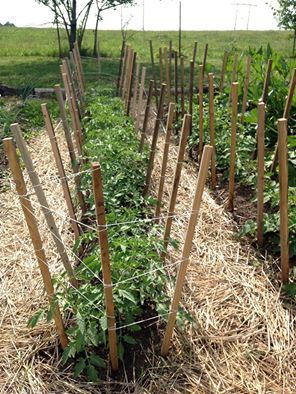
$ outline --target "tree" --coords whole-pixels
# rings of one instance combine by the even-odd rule
[[[283,28],[286,30],[291,30],[294,32],[293,45],[293,55],[295,54],[296,44],[296,0],[278,0],[278,4],[277,7],[272,7],[274,14],[278,21],[278,26]]]

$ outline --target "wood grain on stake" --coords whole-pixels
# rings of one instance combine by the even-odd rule
[[[38,176],[35,170],[31,157],[24,139],[20,128],[18,124],[11,124],[11,130],[16,140],[17,145],[19,149],[35,192],[42,211],[46,220],[48,226],[54,242],[63,264],[68,274],[70,282],[74,287],[78,287],[78,283],[75,277],[74,272],[65,249],[63,242],[51,211],[48,204],[45,194],[42,187]]]
[[[151,146],[148,166],[143,193],[144,196],[147,195],[149,188],[153,169],[154,165],[154,160],[155,156],[156,148],[161,121],[163,117],[163,110],[164,100],[166,88],[166,84],[162,84],[160,97],[157,114],[155,121],[155,124],[153,133]]]
[[[175,104],[170,102],[169,107],[169,108],[166,127],[166,131],[164,147],[163,158],[162,162],[161,171],[157,196],[157,203],[155,211],[155,217],[157,218],[160,216],[162,199],[163,195],[164,186],[166,170],[167,166],[169,149],[170,139],[173,123],[174,118]],[[156,222],[157,223],[159,222],[159,218]]]
[[[236,146],[236,140],[237,124],[238,102],[238,82],[233,82],[231,86],[232,108],[231,131],[231,137],[230,156],[229,179],[229,187],[228,206],[230,211],[234,211],[234,196],[235,174],[235,168]]]
[[[154,86],[154,81],[150,79],[148,95],[146,105],[144,118],[142,127],[141,136],[139,147],[139,152],[142,152],[144,145],[146,135],[146,131],[148,124],[150,114],[150,110],[153,92]]]
[[[220,82],[220,86],[219,87],[221,93],[224,87],[224,83],[226,70],[228,58],[228,52],[226,51],[225,50],[224,54],[222,66],[221,73]]]
[[[28,228],[32,242],[43,281],[44,287],[46,291],[49,303],[50,306],[54,298],[54,289],[43,246],[42,240],[40,235],[36,218],[28,195],[26,186],[15,148],[12,138],[7,138],[3,140],[3,145],[8,159],[9,165],[19,198]],[[53,316],[57,332],[63,349],[68,345],[68,339],[64,329],[64,326],[58,303],[56,304]]]
[[[203,65],[199,65],[199,78],[198,91],[199,111],[199,144],[198,149],[199,161],[201,161],[203,147],[204,141],[204,133],[203,106],[203,95],[204,75],[204,67]]]
[[[161,254],[161,258],[165,259],[166,256],[173,219],[177,198],[178,189],[181,176],[181,173],[183,165],[184,157],[192,119],[191,115],[187,114],[184,117],[183,121],[181,137],[179,145],[176,167],[175,168],[174,178],[170,195],[169,208],[168,206],[167,216],[164,233],[164,250]]]
[[[124,77],[124,81],[122,94],[122,98],[124,102],[126,101],[127,91],[128,82],[130,73],[131,64],[133,56],[133,49],[129,47],[128,48],[127,57],[125,70]]]
[[[244,81],[244,88],[242,105],[241,116],[241,121],[243,124],[244,120],[244,115],[246,111],[247,103],[248,92],[250,76],[251,63],[252,59],[250,55],[247,57],[246,68],[246,73]]]
[[[70,219],[70,223],[75,236],[76,241],[80,235],[80,231],[78,225],[76,216],[70,191],[66,175],[59,148],[57,142],[54,129],[50,115],[48,111],[47,104],[42,104],[41,108],[45,123],[46,128],[49,138],[55,161],[62,187],[64,196],[69,213]]]
[[[164,338],[161,350],[161,355],[165,356],[168,354],[170,343],[173,333],[174,328],[183,286],[185,280],[188,264],[189,266],[189,257],[191,252],[193,239],[203,193],[208,171],[208,167],[212,152],[212,147],[205,145],[198,176],[196,188],[189,221],[186,234],[182,252],[182,255],[176,281],[175,290],[171,306]]]
[[[208,74],[209,88],[209,115],[210,137],[210,143],[213,148],[213,152],[211,158],[211,186],[213,189],[215,188],[217,183],[216,170],[216,162],[215,141],[215,133],[214,112],[214,76],[213,72]]]
[[[69,154],[73,173],[77,175],[74,177],[77,195],[81,209],[82,215],[86,212],[86,207],[84,198],[83,194],[80,189],[81,179],[79,173],[79,166],[77,160],[70,129],[67,118],[64,102],[60,85],[56,85],[54,87],[59,107],[60,115],[62,122]]]
[[[281,257],[281,266],[282,282],[286,284],[289,280],[289,241],[288,218],[288,162],[287,139],[287,119],[283,118],[278,120],[279,144],[279,172],[280,194],[280,235]]]
[[[259,246],[263,246],[263,223],[264,201],[264,165],[265,159],[264,161],[265,152],[264,145],[265,123],[265,105],[262,101],[258,105],[258,126],[257,131],[258,143],[257,166],[258,173],[257,182],[257,241]]]
[[[111,272],[108,243],[108,238],[106,222],[104,201],[102,180],[101,171],[99,163],[94,163],[92,166],[92,176],[94,197],[99,239],[100,243],[100,248],[104,289],[106,308],[110,354],[112,370],[116,371],[118,368],[117,342],[116,329],[115,310],[113,301]]]

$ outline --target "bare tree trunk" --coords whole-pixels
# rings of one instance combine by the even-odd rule
[[[74,46],[76,40],[77,30],[77,0],[73,0],[72,5],[71,15],[70,28],[70,43],[69,41],[70,46],[70,50],[71,50],[75,47]]]

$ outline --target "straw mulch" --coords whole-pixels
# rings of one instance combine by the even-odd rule
[[[169,356],[165,361],[151,348],[145,356],[151,365],[143,378],[130,383],[124,382],[113,390],[112,383],[102,382],[98,385],[74,380],[70,371],[63,371],[59,366],[58,344],[53,325],[42,323],[32,330],[27,328],[27,320],[38,307],[46,303],[36,262],[17,197],[11,190],[8,183],[8,190],[1,195],[0,211],[1,219],[0,319],[1,356],[0,361],[0,393],[96,393],[100,392],[161,393],[296,393],[295,342],[295,310],[282,300],[272,264],[277,264],[257,257],[254,250],[246,242],[240,243],[236,238],[236,228],[229,215],[213,201],[209,193],[205,191],[193,247],[193,251],[182,302],[197,321],[194,325],[187,325],[184,332],[175,331]],[[61,190],[57,183],[56,173],[46,134],[31,141],[31,151],[51,206],[58,210],[57,221],[66,245],[70,246],[73,240],[66,217],[66,209]],[[196,180],[196,170],[192,164],[186,163],[183,169],[177,209],[180,214],[190,211]],[[57,272],[60,266],[52,241],[40,212],[36,210],[51,270]],[[183,240],[188,217],[184,216],[174,221],[173,237]],[[167,201],[175,163],[177,148],[172,145],[165,200]],[[163,142],[161,137],[154,175],[154,190],[157,186]],[[65,144],[60,135],[59,142],[66,160]],[[181,252],[173,251],[171,258],[179,258]]]

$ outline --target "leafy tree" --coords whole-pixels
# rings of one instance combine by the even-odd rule
[[[278,4],[277,7],[272,7],[274,14],[274,15],[278,20],[278,25],[286,30],[291,30],[294,32],[293,47],[293,55],[295,54],[296,44],[296,0],[278,0]]]

